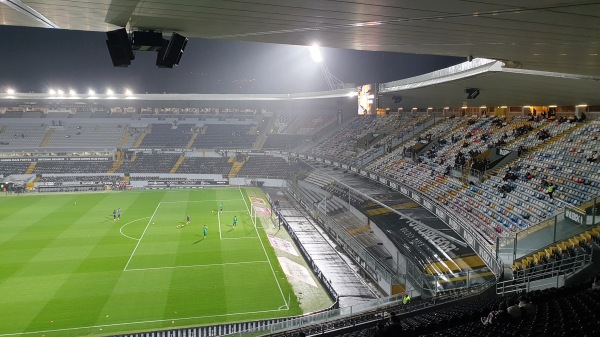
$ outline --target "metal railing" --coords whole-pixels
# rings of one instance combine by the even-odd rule
[[[583,254],[556,261],[558,260],[516,271],[518,278],[496,283],[496,293],[501,295],[524,291],[529,292],[538,289],[544,289],[550,287],[559,287],[564,280],[569,276],[580,270],[592,262],[592,254]]]

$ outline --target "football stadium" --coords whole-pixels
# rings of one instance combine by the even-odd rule
[[[0,83],[0,337],[126,336],[133,337],[284,336],[597,336],[600,332],[600,152],[600,3],[589,1],[533,1],[522,3],[447,1],[312,1],[305,3],[286,1],[59,1],[52,2],[0,0],[2,25],[106,32],[106,61],[123,68],[141,60],[134,52],[155,52],[159,68],[177,68],[179,63],[200,61],[185,58],[185,47],[197,38],[305,46],[325,78],[327,91],[272,93],[137,93],[129,89],[75,91],[54,86],[45,92],[24,92]],[[394,81],[346,84],[331,73],[320,47],[462,57],[456,64]]]

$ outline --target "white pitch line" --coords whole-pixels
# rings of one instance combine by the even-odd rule
[[[218,220],[218,227],[220,239],[222,240],[221,221],[220,223],[220,212],[221,211],[217,210]]]
[[[251,239],[255,239],[259,237],[257,236],[243,236],[245,237],[229,238],[224,238],[221,240],[234,240]]]
[[[228,199],[221,199],[223,200],[217,199],[213,199],[215,200],[193,200],[185,201],[187,200],[175,201],[161,201],[162,204],[179,203],[195,203],[214,202],[218,202],[231,201]]]
[[[273,310],[268,310],[232,313],[215,315],[197,316],[181,318],[173,318],[157,320],[137,321],[138,322],[119,323],[109,324],[88,326],[82,327],[68,328],[27,332],[10,333],[0,334],[0,337],[10,336],[27,335],[32,335],[44,333],[59,332],[81,330],[85,329],[100,328],[131,325],[144,324],[164,322],[173,321],[182,321],[198,319],[203,319],[217,317],[222,317],[240,315],[257,314],[282,311],[286,311],[281,309],[271,309]]]
[[[134,271],[157,270],[171,269],[186,268],[194,268],[207,267],[222,266],[237,265],[252,264],[265,263],[269,263],[269,261],[248,261],[244,262],[234,262],[230,263],[212,264],[187,265],[181,266],[170,266],[160,267],[138,268],[125,270],[128,271]]]
[[[281,295],[286,306],[289,308],[289,305],[286,300],[279,282],[276,275],[269,257],[266,251],[266,249],[262,240],[259,234],[259,243],[260,241],[262,247],[265,254],[265,256],[269,263],[269,265],[275,280]],[[239,187],[239,191],[241,195],[245,205],[249,215],[250,214],[251,214],[250,210],[242,192],[241,187]],[[256,229],[256,224],[255,227]],[[257,233],[258,235],[258,230]]]
[[[128,266],[134,255],[139,245],[155,215],[157,211],[161,204],[161,202],[159,202],[154,212],[150,218],[144,230],[135,247],[131,255],[124,268],[124,271],[126,271]]]
[[[144,217],[146,218],[141,218],[134,220],[131,221],[127,223],[120,227],[120,233],[124,236],[133,240],[139,241],[141,239],[131,237],[123,233],[122,229],[126,226],[130,224],[141,220],[151,218],[149,217]]]

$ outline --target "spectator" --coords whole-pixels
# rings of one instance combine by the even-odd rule
[[[587,161],[590,162],[599,162],[600,160],[600,156],[597,150],[593,150],[591,156],[587,158]]]
[[[525,296],[520,296],[519,299],[519,303],[518,305],[521,309],[523,315],[530,315],[535,314],[536,310],[536,306],[530,302],[528,298]]]
[[[410,302],[411,298],[408,292],[405,292],[403,298],[403,303],[404,305],[408,305]]]
[[[508,298],[506,301],[507,312],[509,317],[515,319],[513,318],[518,318],[522,316],[522,314],[521,309],[516,301],[512,298]]]
[[[553,199],[553,193],[555,189],[555,185],[553,183],[549,183],[551,184],[547,187],[547,193],[550,199]]]
[[[499,305],[498,310],[490,312],[487,317],[481,317],[481,321],[483,325],[487,325],[496,324],[503,321],[508,317],[507,308],[505,302],[501,302]]]

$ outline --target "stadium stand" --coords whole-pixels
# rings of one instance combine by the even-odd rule
[[[367,116],[355,118],[328,134],[316,136],[318,132],[335,121],[334,115],[315,113],[304,119],[292,114],[278,114],[271,133],[267,137],[261,149],[289,151],[310,145],[302,154],[347,164],[381,175],[430,196],[448,211],[470,224],[492,243],[498,238],[513,238],[514,234],[531,228],[563,211],[565,206],[575,206],[600,195],[600,164],[594,154],[600,147],[600,121],[576,121],[535,119],[527,117],[500,117],[472,116],[432,120],[424,116]],[[203,157],[202,149],[252,149],[259,135],[268,133],[248,120],[252,124],[236,124],[210,117],[205,124],[177,124],[172,121],[157,121],[157,115],[172,117],[178,113],[172,110],[152,111],[154,118],[143,121],[126,119],[137,113],[102,109],[81,109],[59,121],[40,118],[44,112],[8,110],[0,117],[11,120],[0,126],[0,150],[84,147],[132,148],[140,139],[139,148],[185,149],[190,145],[193,154],[177,152],[138,152],[124,159],[117,168],[112,161],[36,160],[20,162],[0,162],[0,176],[30,173],[36,175],[40,183],[59,183],[58,191],[102,190],[105,186],[91,186],[97,182],[119,182],[126,179],[145,180],[184,181],[185,177],[163,176],[170,173],[229,175],[233,164],[228,157]],[[390,206],[409,203],[373,182],[363,190],[364,194],[351,192],[346,183],[353,178],[348,169],[337,169],[336,179],[282,158],[263,153],[247,155],[237,177],[278,178],[299,177],[287,188],[294,193],[280,210],[312,259],[324,273],[343,304],[359,304],[375,297],[352,270],[334,274],[346,262],[330,260],[338,253],[322,241],[315,229],[319,223],[334,224],[325,230],[340,240],[340,248],[359,262],[361,255],[375,258],[383,269],[394,271],[392,255],[366,225],[351,214],[350,207],[370,216],[378,212],[388,212],[364,195]],[[484,300],[473,300],[458,288],[465,282],[446,270],[439,273],[452,281],[438,283],[440,293],[467,297],[469,303],[453,302],[445,309],[423,299],[415,299],[414,310],[397,303],[384,310],[396,313],[403,336],[491,335],[556,336],[575,334],[571,326],[578,325],[590,336],[600,331],[593,309],[597,309],[600,301],[599,291],[570,288],[531,292],[539,309],[535,315],[502,324],[483,325],[480,319],[508,297],[485,296]],[[570,270],[571,262],[589,265],[600,241],[600,228],[590,227],[583,232],[518,258],[512,264],[514,279],[543,277],[548,270]],[[386,335],[376,327],[384,315],[381,310],[376,313],[355,315],[350,318],[303,329],[307,334],[353,327],[342,332],[348,336]],[[495,147],[518,152],[513,160],[483,165],[475,180],[470,179],[476,160],[483,160]],[[470,281],[481,286],[494,275],[485,274]],[[551,184],[557,186],[551,198],[546,187]],[[81,189],[64,183],[83,182]],[[386,230],[397,235],[401,225]],[[63,152],[51,152],[55,156],[65,158]],[[319,220],[310,219],[317,209]],[[118,175],[106,175],[113,167]],[[304,206],[295,208],[289,205],[296,202]],[[384,216],[371,216],[379,222]],[[188,114],[197,118],[200,112]],[[301,215],[304,221],[293,221]]]
[[[150,128],[151,132],[144,137],[140,147],[145,148],[186,148],[188,143],[192,136],[192,132],[195,126],[192,124],[182,124],[175,126],[168,124],[152,124]]]
[[[202,149],[239,149],[252,148],[257,136],[250,133],[253,126],[245,124],[206,124],[204,129],[194,142],[192,147]]]
[[[237,176],[252,177],[277,178],[286,178],[293,177],[300,170],[298,166],[285,160],[284,158],[267,156],[251,155],[247,157],[246,161],[240,171],[238,172]]]
[[[160,154],[144,153],[139,153],[129,160],[124,162],[116,171],[118,173],[130,173],[134,172],[139,173],[169,173],[181,155],[178,153],[164,153]]]
[[[226,157],[185,157],[183,162],[177,170],[177,173],[200,174],[217,174],[226,175],[230,172],[232,165]]]
[[[67,172],[72,173],[92,173],[105,172],[112,167],[112,161],[78,161],[64,160],[60,161],[54,160],[49,161],[38,161],[32,173],[37,174],[63,173]]]

